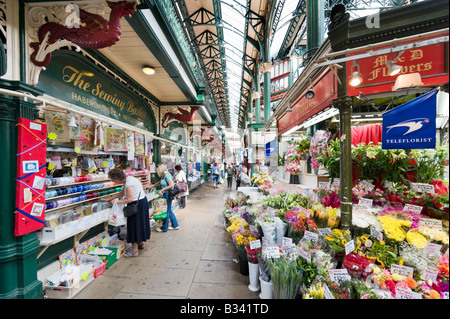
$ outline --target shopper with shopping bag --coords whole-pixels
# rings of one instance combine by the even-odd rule
[[[218,184],[220,176],[220,169],[217,163],[215,162],[211,168],[211,174],[213,181],[214,185],[213,187],[215,190],[218,186]]]
[[[175,177],[175,180],[180,190],[180,192],[177,196],[179,199],[180,204],[179,207],[183,210],[186,206],[186,196],[190,194],[189,193],[187,181],[186,174],[182,169],[181,165],[177,164],[175,167],[177,174]]]
[[[119,204],[117,203],[118,199],[115,199],[112,207],[110,210],[108,224],[112,226],[122,226],[127,224],[127,219],[124,214],[123,210],[124,204]]]
[[[132,176],[126,176],[124,172],[121,169],[115,168],[109,171],[108,176],[115,184],[124,184],[122,191],[113,195],[105,200],[111,202],[115,199],[114,204],[126,204],[131,207],[135,205],[137,209],[132,216],[127,217],[127,242],[132,244],[132,248],[130,252],[126,253],[124,257],[137,257],[139,254],[138,249],[144,249],[144,242],[150,238],[151,233],[148,202],[141,183],[138,179]]]
[[[166,232],[169,230],[175,230],[179,229],[179,225],[177,220],[172,210],[172,203],[174,198],[175,197],[171,196],[170,190],[174,189],[175,184],[174,183],[172,175],[168,171],[166,165],[160,164],[156,167],[156,171],[161,180],[156,183],[151,185],[150,188],[155,186],[159,186],[163,187],[157,192],[160,197],[161,195],[166,199],[167,209],[167,217],[163,220],[163,224],[161,228],[156,228],[156,231],[161,232]],[[169,227],[169,221],[170,221],[173,226]]]

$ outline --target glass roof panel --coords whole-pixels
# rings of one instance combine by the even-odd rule
[[[294,18],[294,13],[299,1],[300,0],[286,0],[282,9],[280,19],[272,39],[271,48],[271,57],[275,57],[278,54],[279,50],[287,32],[292,19]]]
[[[225,56],[228,96],[229,110],[231,123],[231,128],[236,129],[238,125],[239,101],[241,86],[242,67],[243,53],[245,22],[245,17],[241,14],[242,6],[246,7],[246,0],[221,0],[221,7],[224,43],[223,44]]]

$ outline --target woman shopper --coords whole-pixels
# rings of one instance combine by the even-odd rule
[[[228,188],[232,188],[233,178],[233,177],[235,173],[234,169],[232,165],[228,164],[227,173],[227,186]]]
[[[108,177],[115,183],[120,184],[124,184],[122,191],[105,200],[110,202],[116,200],[118,204],[128,204],[137,202],[138,212],[133,216],[127,217],[127,242],[132,244],[132,248],[130,252],[126,253],[124,257],[137,257],[139,254],[138,249],[144,249],[144,242],[150,238],[151,232],[149,216],[149,212],[148,201],[143,190],[143,187],[140,181],[136,178],[132,176],[126,176],[124,172],[121,169],[115,168],[108,172]],[[125,196],[125,198],[117,200],[117,198],[121,198]]]
[[[178,183],[186,183],[186,187],[187,185],[187,182],[186,173],[182,170],[181,165],[177,164],[175,167],[176,172],[177,170],[177,174],[175,177],[175,182]],[[189,192],[187,187],[186,188],[186,192],[180,192],[179,195],[176,196],[180,198],[180,208],[183,209],[186,207],[186,196],[189,195]]]
[[[215,190],[218,186],[218,183],[220,175],[220,170],[218,165],[217,162],[215,162],[212,167],[211,170],[211,178],[212,176],[214,186],[213,187]]]
[[[166,199],[167,209],[167,217],[163,220],[163,224],[161,228],[156,228],[156,231],[161,232],[167,232],[168,229],[172,230],[175,229],[175,230],[179,229],[179,225],[177,220],[172,210],[172,203],[173,199],[169,195],[169,190],[174,187],[174,183],[172,175],[168,171],[166,165],[160,164],[156,167],[156,171],[161,180],[156,183],[151,185],[150,188],[156,186],[161,185],[162,188],[158,191],[158,196],[162,195]],[[173,226],[169,227],[169,219],[172,225]]]
[[[247,174],[247,170],[248,171],[246,167],[244,167],[241,169],[240,178],[240,186],[243,187],[249,187],[251,186],[251,182],[250,178]]]

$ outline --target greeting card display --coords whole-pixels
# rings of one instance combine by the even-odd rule
[[[45,213],[45,190],[46,166],[47,124],[32,121],[20,117],[17,125],[18,129],[17,173],[15,219],[15,236],[20,236],[35,231],[44,227]]]

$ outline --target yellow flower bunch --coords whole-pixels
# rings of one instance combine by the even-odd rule
[[[309,292],[303,295],[303,299],[325,299],[324,297],[325,291],[321,283],[317,283],[317,285],[313,285],[309,288]]]
[[[406,239],[408,243],[410,243],[419,248],[422,249],[426,247],[428,242],[426,238],[423,235],[416,231],[411,231],[410,229],[406,235]]]
[[[232,224],[227,228],[227,232],[231,234],[240,229],[241,226],[246,227],[246,224],[249,225],[245,222],[244,224],[244,220],[240,218],[235,218],[232,222]],[[230,219],[231,222],[231,218],[233,218],[232,216]]]
[[[379,217],[378,218],[382,224],[383,231],[384,231],[388,238],[392,239],[399,242],[405,240],[406,236],[406,234],[402,227],[408,227],[408,228],[412,225],[411,221],[404,220],[392,218],[391,216],[387,215]]]
[[[403,281],[406,277],[397,273],[392,273],[391,277],[393,281],[399,282],[397,281]]]
[[[428,227],[424,226],[418,227],[418,231],[423,235],[433,240],[441,242],[446,245],[450,244],[449,243],[449,235],[444,230],[437,228]]]

